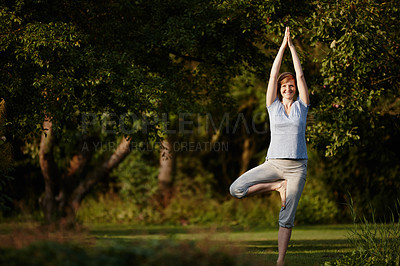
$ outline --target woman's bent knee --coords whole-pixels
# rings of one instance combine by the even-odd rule
[[[243,198],[245,196],[245,192],[244,190],[237,187],[232,184],[230,187],[230,194],[234,197],[235,197],[239,199]]]

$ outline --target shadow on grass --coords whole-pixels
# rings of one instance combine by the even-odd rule
[[[312,251],[312,252],[328,250],[335,249],[344,249],[349,248],[349,241],[344,239],[338,240],[300,240],[290,241],[288,251],[292,253],[307,252]],[[251,250],[262,250],[266,248],[277,247],[277,241],[271,241],[242,241],[241,245],[246,246]]]
[[[286,257],[286,265],[321,265],[325,262],[334,260],[339,258],[342,256],[351,252],[351,248],[347,239],[340,239],[338,240],[300,240],[290,241]],[[278,253],[277,241],[244,241],[239,245],[249,251],[248,253],[260,258],[264,257],[266,261],[270,262],[276,260]]]

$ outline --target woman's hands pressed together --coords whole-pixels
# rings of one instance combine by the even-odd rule
[[[287,41],[289,48],[295,47],[294,46],[290,35],[290,31],[289,27],[286,27],[285,33],[285,37],[287,40]]]

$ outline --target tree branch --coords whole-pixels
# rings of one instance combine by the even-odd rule
[[[73,192],[71,198],[72,208],[75,213],[79,207],[81,202],[83,198],[97,182],[106,177],[107,177],[110,172],[122,162],[131,151],[130,147],[131,139],[126,139],[128,138],[123,137],[120,143],[117,148],[108,160],[107,160],[98,168],[93,169],[93,171],[88,174],[79,184]]]
[[[202,63],[206,61],[205,60],[200,58],[194,57],[187,55],[183,55],[180,53],[176,51],[171,50],[170,53],[171,53],[176,56],[179,57],[180,57],[186,60],[190,61],[194,61]]]
[[[65,207],[69,199],[69,197],[78,184],[79,178],[83,176],[87,171],[88,165],[94,152],[94,148],[85,148],[85,144],[87,144],[87,139],[85,136],[79,146],[79,149],[77,153],[73,155],[70,161],[69,166],[66,171],[61,178],[61,182],[59,194],[56,199],[60,205],[58,207],[61,214],[66,215],[64,212],[66,211]]]

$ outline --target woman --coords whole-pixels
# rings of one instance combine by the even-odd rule
[[[285,36],[272,67],[266,95],[266,103],[270,120],[271,140],[266,159],[264,163],[248,171],[239,177],[230,187],[230,192],[232,196],[239,198],[265,192],[276,191],[280,193],[282,207],[280,212],[279,219],[278,247],[279,253],[277,265],[283,265],[294,222],[296,209],[306,180],[307,164],[308,159],[305,139],[306,119],[310,101],[307,86],[299,59],[291,39],[288,26],[285,31]],[[296,76],[288,72],[278,75],[285,49],[288,45],[291,52]],[[293,100],[297,89],[299,93],[298,100]]]

